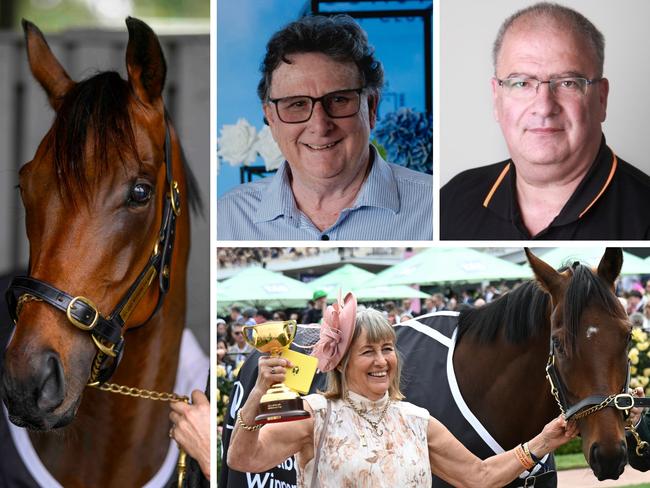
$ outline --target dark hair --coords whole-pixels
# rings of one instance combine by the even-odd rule
[[[632,289],[627,293],[627,297],[635,297],[641,299],[643,298],[643,296],[640,291],[636,289]]]
[[[374,56],[374,50],[368,43],[367,35],[349,15],[321,16],[316,15],[304,17],[289,24],[273,35],[267,45],[266,54],[260,68],[262,76],[257,89],[260,100],[264,102],[268,99],[273,73],[281,62],[292,64],[287,56],[297,53],[322,53],[339,62],[354,62],[358,68],[363,86],[372,90],[378,95],[383,85],[383,68],[381,64]]]

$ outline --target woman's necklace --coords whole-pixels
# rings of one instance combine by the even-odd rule
[[[345,400],[353,410],[353,411],[370,424],[375,434],[379,437],[383,435],[383,431],[379,430],[379,425],[384,418],[388,408],[391,402],[391,398],[388,398],[378,418],[374,421],[368,417],[364,411],[363,411],[357,406],[354,403],[351,399],[348,393],[346,393]]]

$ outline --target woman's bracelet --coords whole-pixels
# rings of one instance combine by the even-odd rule
[[[541,458],[537,457],[530,449],[528,442],[527,442],[523,444],[524,451],[529,455],[532,461],[536,464],[538,464],[541,460]]]
[[[530,454],[530,451],[526,451],[527,447],[527,443],[525,444],[521,444],[517,446],[514,450],[515,455],[520,463],[524,468],[524,469],[529,470],[534,467],[536,463],[533,460]]]
[[[261,429],[264,424],[252,425],[252,426],[247,424],[243,421],[241,411],[242,413],[242,409],[239,409],[236,416],[237,422],[244,430],[251,431],[256,431],[260,429]]]

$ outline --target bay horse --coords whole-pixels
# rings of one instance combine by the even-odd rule
[[[144,23],[133,18],[126,19],[129,36],[126,52],[127,81],[115,72],[101,72],[80,82],[73,81],[53,54],[40,30],[32,23],[23,21],[29,64],[33,75],[45,91],[55,114],[55,119],[32,159],[19,171],[19,187],[26,214],[26,227],[29,244],[29,276],[14,278],[6,296],[16,328],[6,351],[0,390],[12,423],[29,429],[31,441],[45,467],[61,485],[68,487],[111,486],[143,486],[159,469],[169,448],[169,407],[162,402],[148,401],[88,388],[87,383],[99,387],[110,378],[114,383],[169,393],[174,387],[186,306],[186,268],[189,250],[189,206],[200,205],[193,176],[186,169],[178,137],[167,116],[162,96],[167,67],[157,35]]]
[[[474,453],[483,457],[512,448],[539,433],[545,424],[562,412],[576,420],[580,431],[583,453],[598,480],[619,478],[627,461],[623,412],[616,405],[627,394],[628,370],[627,350],[631,329],[627,316],[614,292],[616,279],[621,269],[623,257],[621,249],[607,249],[595,272],[578,262],[560,273],[526,249],[526,254],[536,280],[525,283],[484,307],[460,312],[445,312],[429,314],[397,326],[398,348],[403,360],[402,386],[408,400],[428,409],[434,417],[438,418]],[[442,386],[434,387],[430,380],[442,371],[445,376]],[[540,470],[537,486],[555,486],[555,481],[547,483]],[[547,369],[557,391],[554,395],[546,377]],[[524,482],[521,478],[511,486],[521,486]],[[440,328],[437,324],[445,318],[448,322]],[[435,356],[435,347],[442,351],[442,356]],[[455,407],[451,409],[450,396],[454,398]],[[436,486],[447,486],[440,480]]]

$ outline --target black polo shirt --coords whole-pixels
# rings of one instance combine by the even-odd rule
[[[533,237],[525,228],[516,197],[516,169],[511,160],[462,172],[441,188],[441,202],[440,235],[442,240],[516,240],[539,239],[572,240],[645,240],[650,238],[650,212],[647,205],[650,200],[650,177],[616,156],[606,144],[603,136],[599,151],[593,164],[575,192],[549,226]]]

